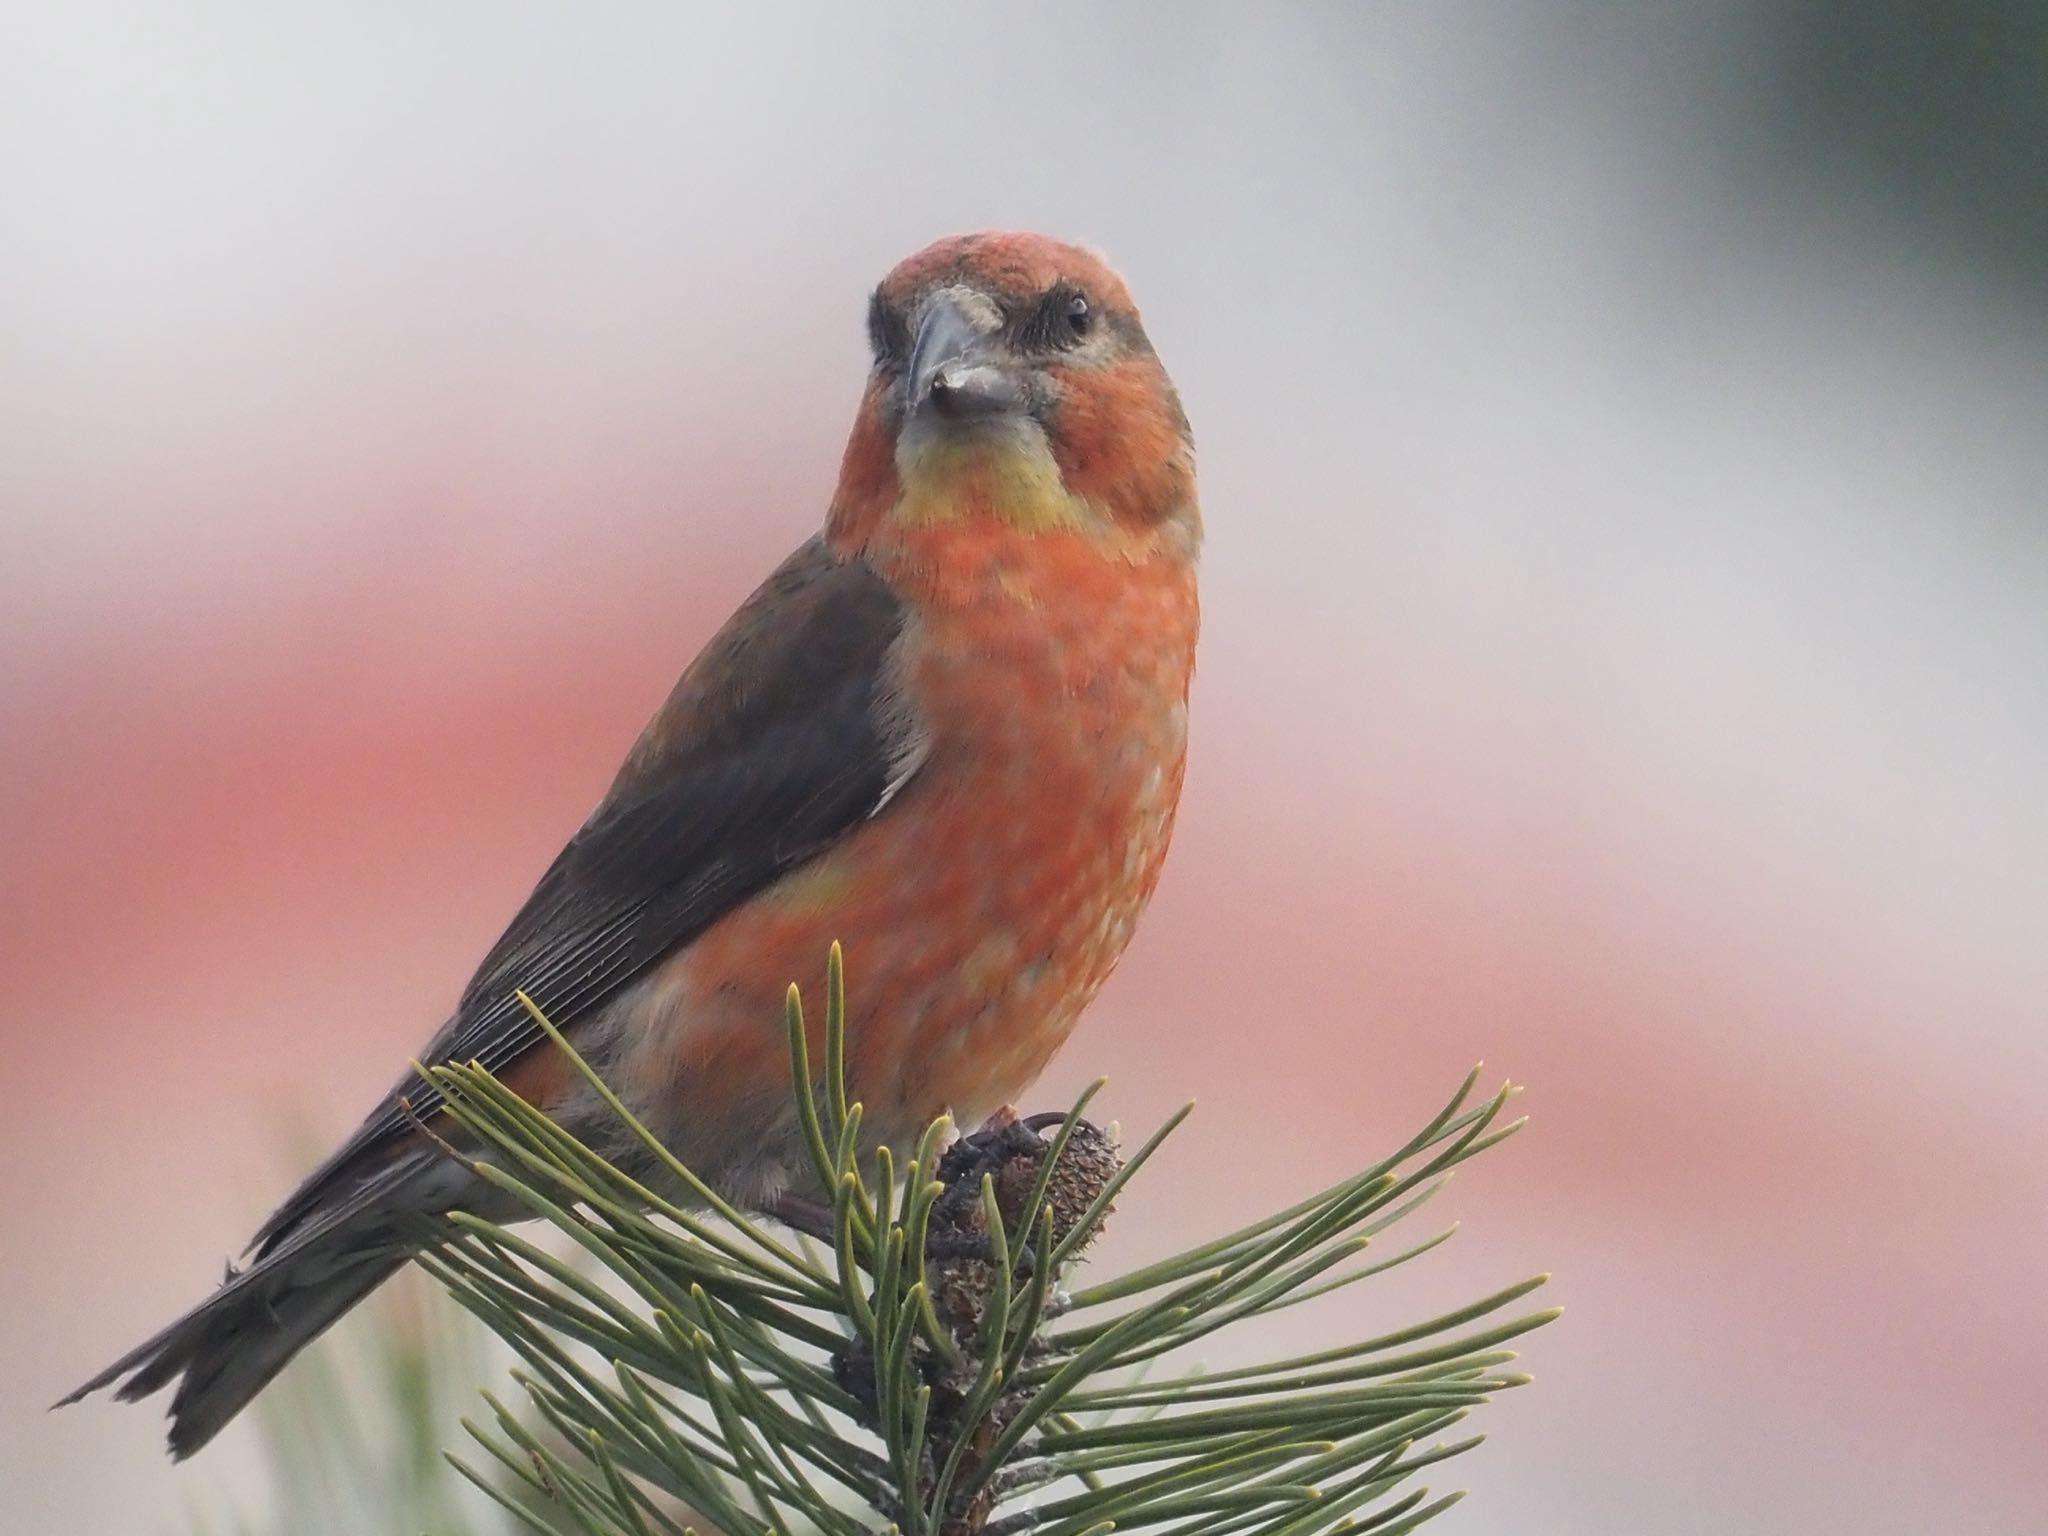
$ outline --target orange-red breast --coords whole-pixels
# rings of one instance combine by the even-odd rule
[[[1122,281],[1087,251],[1035,234],[986,233],[943,239],[897,266],[873,294],[868,317],[874,358],[824,528],[778,568],[691,664],[631,751],[601,804],[550,866],[421,1058],[483,1062],[559,1120],[631,1165],[642,1159],[513,997],[527,991],[681,1158],[738,1203],[771,1208],[805,1169],[787,1083],[781,1001],[791,980],[816,987],[832,940],[849,955],[849,1081],[873,1140],[900,1144],[944,1111],[971,1125],[1031,1084],[1122,955],[1162,867],[1182,781],[1201,529],[1188,424]],[[66,1398],[114,1385],[129,1400],[174,1382],[169,1448],[179,1458],[204,1445],[307,1342],[403,1264],[456,1208],[514,1215],[416,1129],[434,1099],[408,1075],[257,1232],[250,1263],[200,1306]]]

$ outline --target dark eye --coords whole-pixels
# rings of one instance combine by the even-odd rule
[[[1066,324],[1073,337],[1077,340],[1085,337],[1091,328],[1093,317],[1086,295],[1076,292],[1069,295],[1066,301]]]
[[[1061,350],[1076,345],[1091,332],[1094,322],[1092,309],[1086,296],[1074,288],[1062,284],[1054,287],[1040,299],[1021,327],[1020,340],[1027,349],[1041,351]]]
[[[908,325],[901,313],[889,304],[879,289],[871,297],[867,320],[869,340],[876,363],[885,368],[900,368],[907,360],[910,344]]]

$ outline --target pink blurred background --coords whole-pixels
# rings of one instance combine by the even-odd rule
[[[0,884],[9,1191],[0,1210],[0,1531],[166,1531],[222,1487],[261,1502],[245,1433],[175,1471],[161,1461],[155,1410],[42,1406],[203,1292],[282,1186],[281,1126],[349,1124],[425,1036],[682,663],[759,575],[819,521],[862,372],[863,295],[891,261],[941,232],[1033,226],[1097,242],[1127,274],[1197,426],[1210,531],[1193,771],[1165,886],[1129,960],[1041,1090],[1050,1105],[1107,1071],[1106,1111],[1142,1130],[1190,1095],[1202,1106],[1118,1234],[1127,1255],[1187,1241],[1364,1163],[1419,1123],[1474,1059],[1527,1084],[1533,1126],[1444,1197],[1466,1228],[1424,1275],[1315,1318],[1353,1333],[1550,1268],[1568,1316],[1527,1346],[1537,1384],[1481,1416],[1494,1441],[1439,1480],[1476,1489],[1439,1531],[2038,1531],[2048,1499],[2039,1272],[2048,1261],[2048,1138],[2037,1109],[2048,985],[2048,316],[2024,229],[1987,240],[1905,180],[1929,98],[1899,97],[1896,146],[1860,161],[1780,6],[1727,4],[1598,19],[1522,3],[1464,21],[1423,8],[811,12],[714,18],[667,8],[19,8],[0,59]]]

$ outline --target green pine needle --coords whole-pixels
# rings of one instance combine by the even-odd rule
[[[1264,1365],[1154,1379],[1146,1368],[1213,1334],[1387,1271],[1439,1245],[1448,1231],[1370,1263],[1373,1238],[1427,1200],[1450,1170],[1519,1128],[1500,1120],[1513,1088],[1475,1102],[1476,1070],[1435,1118],[1392,1156],[1277,1214],[1117,1278],[1069,1291],[1067,1271],[1185,1110],[1121,1164],[1080,1114],[1102,1085],[1094,1083],[1050,1135],[992,1127],[941,1162],[942,1121],[913,1148],[859,1156],[861,1108],[846,1092],[844,967],[835,945],[828,973],[822,1064],[811,1062],[801,998],[791,989],[786,1020],[799,1125],[817,1187],[833,1197],[830,1247],[792,1240],[727,1204],[632,1117],[530,1001],[531,1014],[691,1203],[682,1207],[608,1163],[474,1064],[424,1068],[483,1176],[574,1243],[584,1262],[568,1263],[499,1224],[461,1216],[426,1267],[524,1361],[525,1417],[492,1401],[492,1423],[465,1425],[499,1471],[457,1464],[531,1529],[601,1536],[659,1536],[708,1525],[726,1533],[1080,1536],[1141,1528],[1168,1536],[1286,1536],[1411,1530],[1455,1500],[1408,1486],[1413,1474],[1478,1442],[1438,1438],[1493,1395],[1527,1383],[1500,1345],[1551,1320],[1554,1309],[1495,1319],[1544,1282],[1530,1279],[1411,1327]]]

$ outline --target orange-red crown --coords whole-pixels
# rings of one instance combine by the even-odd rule
[[[1062,279],[1086,291],[1094,302],[1127,313],[1134,307],[1122,279],[1097,255],[1077,245],[1032,232],[987,231],[943,237],[899,263],[880,285],[885,299],[898,304],[926,288],[962,278],[994,294],[1015,297],[1035,296]]]

